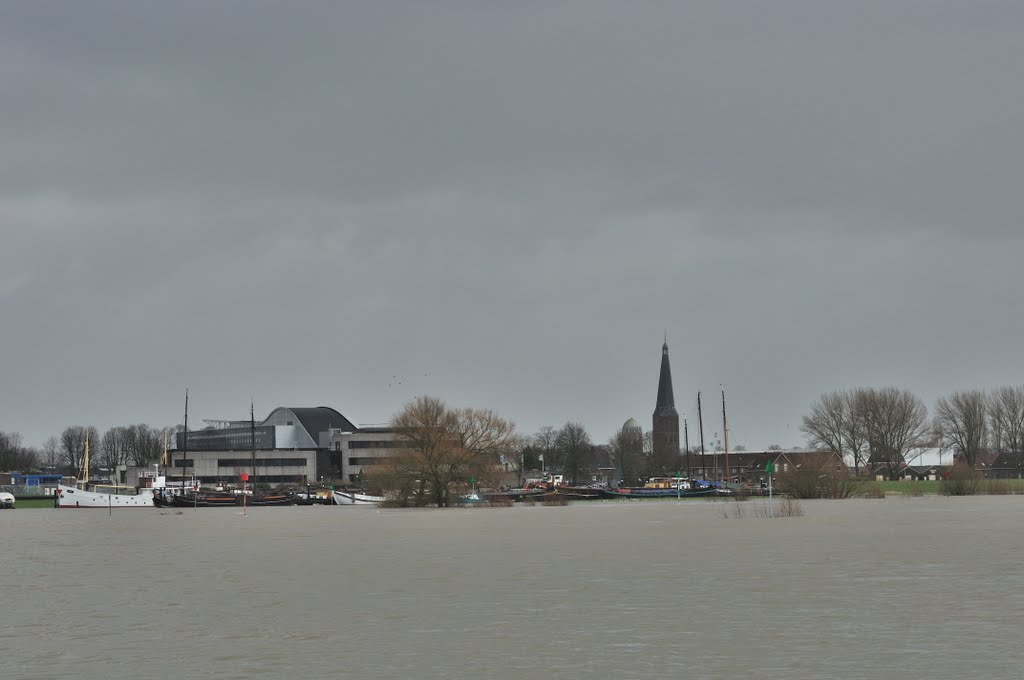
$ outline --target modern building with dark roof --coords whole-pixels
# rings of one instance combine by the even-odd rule
[[[220,450],[240,450],[307,449],[328,448],[329,444],[323,435],[333,430],[354,431],[359,428],[336,410],[329,407],[277,407],[263,420],[254,424],[249,421],[217,421],[222,427],[188,431],[186,439],[186,432],[177,432],[177,449],[191,451]],[[253,430],[255,430],[255,442],[253,442]]]
[[[196,481],[204,485],[236,483],[242,473],[247,473],[255,482],[271,485],[286,484],[305,485],[324,479],[332,479],[342,474],[341,453],[332,451],[331,434],[356,432],[359,428],[334,408],[320,407],[277,407],[263,421],[212,421],[218,425],[176,434],[176,449],[169,452],[169,483],[189,483]]]

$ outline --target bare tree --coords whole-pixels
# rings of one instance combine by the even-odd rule
[[[529,438],[518,436],[511,439],[508,443],[508,452],[503,454],[501,459],[506,470],[516,473],[516,487],[522,487],[524,472],[530,462],[531,456]]]
[[[127,462],[127,440],[124,427],[116,426],[107,430],[102,437],[97,448],[99,460],[103,466],[112,471],[116,471],[117,467]]]
[[[44,442],[41,454],[43,463],[47,472],[52,473],[56,470],[60,457],[60,443],[57,437],[51,436]]]
[[[979,453],[983,451],[987,444],[988,422],[988,401],[984,393],[979,390],[955,392],[948,398],[940,397],[936,404],[936,416],[939,426],[943,443],[957,453],[972,469],[976,465]]]
[[[0,470],[7,471],[18,470],[20,466],[17,460],[20,449],[21,441],[21,435],[17,433],[8,433],[0,431]]]
[[[639,483],[640,472],[643,459],[643,448],[642,433],[632,432],[625,430],[619,430],[610,439],[608,445],[612,460],[624,482],[628,485],[633,485]]]
[[[999,453],[1010,453],[1016,468],[1018,478],[1024,476],[1024,386],[1006,386],[994,390],[989,397],[988,407],[993,445]]]
[[[60,435],[60,453],[66,472],[75,475],[80,475],[84,456],[85,427],[80,426],[67,426]]]
[[[913,448],[926,440],[929,433],[927,409],[919,397],[904,389],[891,387],[878,389],[874,388],[858,389],[859,406],[864,424],[864,437],[870,449],[869,463],[885,467],[888,478],[894,479],[905,463],[906,454]]]
[[[501,418],[491,410],[464,408],[455,412],[453,433],[457,440],[459,447],[478,456],[488,456],[496,463],[499,456],[507,453],[514,442],[514,424]]]
[[[90,454],[89,468],[92,469],[92,448],[98,444],[99,437],[95,427],[80,425],[69,425],[60,434],[60,455],[68,472],[74,475],[80,475],[84,472],[83,467],[85,460],[85,444],[87,438],[89,442]]]
[[[811,407],[811,413],[803,417],[801,429],[808,437],[808,446],[830,450],[845,460],[849,458],[853,462],[855,476],[859,476],[861,469],[867,462],[865,423],[865,414],[867,410],[867,397],[871,390],[858,389],[852,390],[836,391],[822,395]]]
[[[557,432],[553,426],[542,426],[532,437],[532,441],[534,448],[538,451],[538,455],[542,465],[542,470],[559,470],[562,464],[556,444],[557,442]]]
[[[835,453],[845,459],[844,435],[844,427],[851,415],[850,403],[845,392],[836,391],[821,395],[817,401],[812,403],[810,414],[803,416],[801,429],[808,437],[808,444],[813,448],[823,448]]]
[[[162,431],[144,424],[136,424],[125,428],[127,439],[127,461],[136,466],[147,466],[159,460],[163,447],[164,436]]]
[[[454,410],[435,397],[421,396],[409,403],[394,419],[393,426],[407,446],[408,455],[398,457],[388,472],[393,484],[405,487],[410,476],[416,478],[418,486],[414,494],[420,498],[428,498],[440,507],[450,506],[452,491],[466,485],[470,480],[493,472],[501,456],[511,452],[515,444],[514,425],[488,410],[466,409]]]
[[[562,474],[572,484],[579,484],[590,471],[592,445],[589,435],[581,423],[571,422],[566,424],[558,431],[557,446],[563,459]]]
[[[7,471],[29,471],[35,469],[38,465],[38,453],[35,449],[24,446],[21,433],[12,433],[0,432],[0,470]]]

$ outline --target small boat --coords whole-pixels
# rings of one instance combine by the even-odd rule
[[[517,502],[534,499],[539,500],[551,491],[545,488],[512,488],[505,490],[487,490],[478,492],[482,497],[491,502]]]
[[[291,492],[283,491],[274,491],[263,493],[255,493],[248,496],[245,500],[245,504],[251,506],[274,506],[295,505],[296,501],[295,497]]]
[[[606,487],[591,485],[578,485],[576,486],[561,484],[554,486],[554,493],[564,497],[569,500],[595,500],[603,497],[603,492]]]
[[[0,492],[0,509],[14,509],[16,501],[14,495],[8,492]]]
[[[309,489],[305,491],[299,491],[293,492],[296,505],[334,505],[334,499],[329,490],[319,490],[313,491]]]
[[[372,495],[350,490],[332,490],[334,505],[378,505],[386,499],[382,496]]]
[[[245,494],[226,491],[215,491],[201,492],[189,492],[173,497],[173,504],[177,507],[236,507],[244,505],[249,506],[271,506],[292,505],[296,504],[296,498],[292,493],[283,491],[275,492]]]
[[[657,498],[688,498],[713,497],[721,494],[719,489],[712,487],[705,487],[686,489],[654,488],[641,487],[628,487],[622,488],[607,489],[603,491],[604,497],[611,498],[644,499]]]
[[[172,504],[176,507],[233,507],[240,504],[235,494],[229,492],[219,491],[191,491],[174,496],[171,500]]]

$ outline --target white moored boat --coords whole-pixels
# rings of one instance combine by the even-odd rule
[[[110,487],[109,492],[87,489],[89,465],[89,439],[86,435],[84,443],[84,453],[81,474],[81,488],[61,484],[57,484],[56,497],[56,507],[62,508],[156,507],[155,497],[159,494],[162,499],[167,498],[178,490],[168,488],[165,476],[160,474],[160,465],[154,465],[154,470],[142,473],[135,493],[127,494],[118,493],[118,487]],[[165,466],[167,453],[165,438],[164,461]]]
[[[134,494],[101,493],[58,484],[57,489],[57,507],[62,508],[101,508],[124,507],[155,507],[153,488],[143,488]]]
[[[167,488],[165,475],[159,475],[159,466],[155,466],[155,470],[141,474],[140,486],[135,493],[127,494],[117,493],[117,488],[110,488],[109,492],[79,488],[62,484],[57,485],[57,500],[56,504],[58,508],[103,508],[126,507],[156,507],[154,497],[158,494],[172,493],[177,490]],[[88,443],[85,450],[88,451]]]
[[[370,495],[352,491],[337,490],[333,490],[333,501],[335,505],[378,505],[386,499],[382,496]]]

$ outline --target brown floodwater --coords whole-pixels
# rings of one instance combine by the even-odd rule
[[[1024,659],[1018,638],[1024,607],[1024,496],[958,498],[928,497],[801,502],[803,517],[764,518],[764,501],[608,501],[549,507],[388,510],[354,507],[250,508],[245,518],[233,509],[165,510],[22,510],[0,512],[3,607],[0,622],[0,678],[565,678],[1022,678]]]

